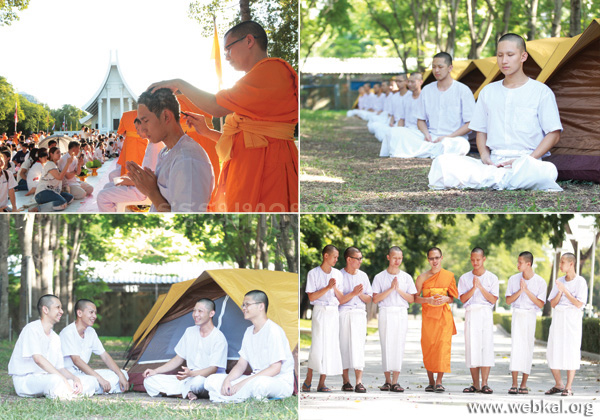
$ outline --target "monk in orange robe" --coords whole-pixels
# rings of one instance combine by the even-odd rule
[[[140,165],[142,164],[148,143],[148,139],[144,139],[139,136],[135,127],[134,121],[137,117],[137,110],[124,112],[122,115],[117,133],[125,136],[121,152],[117,162],[121,167],[121,171],[120,175],[123,176],[127,173],[126,164],[127,161],[133,161]]]
[[[230,29],[225,35],[225,56],[234,69],[245,71],[245,75],[230,89],[222,90],[215,95],[199,90],[183,80],[178,79],[155,83],[149,89],[169,88],[175,92],[180,91],[202,110],[216,117],[227,116],[222,133],[209,129],[204,123],[204,119],[194,115],[187,116],[188,123],[193,125],[200,134],[217,142],[216,147],[222,166],[216,189],[209,210],[219,212],[298,212],[298,152],[294,142],[294,132],[298,117],[298,76],[288,63],[278,58],[269,58],[267,54],[268,39],[264,29],[254,21],[245,21]]]
[[[431,266],[430,270],[420,275],[416,281],[417,294],[415,302],[422,304],[422,335],[421,342],[424,364],[428,374],[429,384],[424,391],[431,392],[445,392],[442,383],[443,374],[450,371],[451,345],[452,335],[457,334],[452,313],[449,304],[453,302],[454,298],[458,298],[458,291],[453,273],[443,269],[441,265],[443,257],[440,248],[433,247],[428,252],[428,259]],[[438,377],[433,378],[436,372]]]

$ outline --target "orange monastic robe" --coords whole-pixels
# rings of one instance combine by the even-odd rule
[[[117,162],[121,167],[121,177],[127,173],[126,164],[127,161],[133,161],[140,165],[142,164],[145,153],[148,143],[148,139],[142,139],[137,133],[134,123],[135,118],[137,118],[137,110],[123,112],[118,129],[118,134],[125,136],[121,152]]]
[[[235,132],[239,126],[242,130],[234,134],[231,148],[226,147],[228,153],[219,152],[219,157],[224,161],[214,197],[209,210],[219,212],[298,212],[298,151],[293,140],[293,129],[298,120],[298,78],[296,73],[288,63],[278,58],[267,58],[258,63],[230,89],[219,91],[216,96],[217,104],[235,112],[227,117],[223,135],[219,141],[221,147],[228,139],[227,132]],[[286,132],[278,137],[269,136],[274,132]]]
[[[452,335],[457,333],[449,304],[439,305],[422,304],[422,333],[421,342],[424,364],[427,371],[438,373],[443,372],[447,373],[451,372],[450,368]],[[455,279],[453,273],[443,269],[435,274],[423,283],[422,292],[422,297],[429,297],[435,295],[444,295],[458,298],[458,292]]]

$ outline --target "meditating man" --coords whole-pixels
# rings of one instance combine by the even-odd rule
[[[81,379],[65,369],[60,339],[58,335],[53,331],[53,327],[59,322],[63,314],[62,305],[57,296],[47,294],[41,297],[38,301],[37,307],[40,319],[29,323],[22,330],[16,343],[8,365],[8,372],[12,377],[15,391],[19,397],[36,397],[45,396],[49,398],[69,399],[83,394],[89,396],[94,395],[95,383],[87,378]]]
[[[342,375],[343,381],[342,391],[354,391],[358,393],[365,393],[366,389],[362,382],[362,375],[365,364],[365,345],[367,329],[367,321],[366,304],[372,301],[372,291],[370,282],[366,273],[360,270],[362,255],[359,249],[355,247],[349,247],[344,251],[345,266],[341,271],[343,279],[343,295],[340,300],[339,310],[340,314],[340,346],[343,371]],[[354,369],[356,384],[355,388],[351,385],[349,377],[349,369]]]
[[[509,278],[505,295],[507,304],[511,305],[512,309],[511,330],[511,354],[509,367],[512,377],[512,385],[508,392],[510,394],[528,394],[527,380],[531,371],[535,339],[536,321],[536,316],[544,304],[546,297],[546,283],[544,279],[535,273],[532,267],[533,263],[533,256],[530,252],[526,251],[519,254],[517,265],[518,273]],[[522,371],[522,383],[518,386],[518,373]]]
[[[429,385],[425,388],[425,392],[444,392],[445,388],[442,384],[443,374],[451,372],[450,366],[452,337],[457,333],[449,304],[453,302],[454,298],[458,298],[458,291],[453,273],[442,268],[442,250],[434,246],[426,253],[431,269],[417,277],[416,284],[417,293],[415,302],[422,304],[422,320],[421,343],[424,365],[427,371]]]
[[[558,171],[552,163],[540,161],[542,157],[550,155],[549,151],[559,140],[562,127],[554,94],[549,87],[528,77],[523,70],[523,65],[528,56],[524,39],[518,35],[510,33],[500,37],[497,46],[497,62],[501,72],[506,76],[503,80],[489,84],[482,89],[469,128],[477,132],[476,140],[481,160],[468,157],[440,156],[433,161],[429,174],[429,186],[434,189],[455,188],[490,188],[499,190],[532,189],[551,191],[563,191],[556,182]]]
[[[466,365],[470,370],[473,381],[473,385],[463,390],[464,393],[472,393],[479,392],[490,395],[493,391],[488,384],[489,373],[494,364],[493,321],[493,309],[499,295],[499,281],[497,276],[485,269],[484,265],[486,258],[483,248],[476,247],[471,252],[471,263],[473,270],[462,275],[459,279],[458,289],[459,297],[465,309],[465,323],[464,327],[465,343],[465,353]],[[481,388],[480,385],[480,372],[481,374]]]
[[[399,385],[398,381],[402,366],[408,323],[408,316],[407,311],[410,303],[414,302],[417,291],[412,276],[399,269],[403,259],[403,252],[398,246],[392,246],[387,253],[388,268],[376,275],[373,281],[373,302],[379,304],[378,329],[380,340],[385,383],[379,388],[383,391],[404,392],[404,388]]]
[[[288,340],[283,329],[267,317],[268,306],[269,302],[266,294],[259,290],[252,290],[245,295],[242,305],[243,317],[253,323],[247,329],[243,336],[241,348],[239,352],[240,358],[229,374],[217,374],[207,378],[206,385],[211,401],[216,402],[242,402],[250,398],[261,399],[279,399],[291,396],[294,388],[294,361]],[[243,374],[249,366],[252,372],[249,376]]]
[[[192,400],[208,395],[205,386],[207,378],[216,373],[224,373],[227,366],[227,355],[228,345],[224,334],[214,326],[212,319],[215,314],[215,304],[211,299],[201,298],[196,303],[192,314],[195,325],[186,329],[183,335],[176,345],[174,350],[176,354],[170,361],[155,369],[148,369],[144,371],[144,386],[148,394],[153,397],[157,396],[162,393],[168,396],[180,396]],[[182,366],[176,375],[166,374],[178,368]]]
[[[143,168],[133,161],[127,162],[128,175],[140,193],[148,197],[152,202],[151,212],[205,212],[209,203],[214,185],[213,170],[208,156],[202,147],[185,134],[180,124],[180,107],[174,94],[168,89],[158,89],[153,92],[149,90],[141,94],[138,100],[138,118],[141,122],[141,128],[147,135],[150,142],[157,144],[162,142],[165,146],[159,153],[155,172],[148,168]]]
[[[559,268],[566,275],[557,279],[547,299],[553,308],[552,321],[549,332],[547,348],[547,360],[556,384],[545,395],[559,393],[563,396],[573,396],[572,387],[576,371],[580,368],[582,332],[582,320],[583,310],[587,301],[588,289],[586,280],[575,272],[576,260],[575,254],[570,253],[564,253],[561,258]],[[567,370],[566,386],[562,383],[561,370]]]
[[[107,393],[118,393],[125,392],[129,389],[128,376],[127,372],[118,368],[111,356],[106,352],[93,326],[97,317],[96,305],[92,301],[85,299],[81,299],[76,302],[75,309],[76,321],[70,324],[61,331],[60,337],[65,369],[72,373],[76,376],[90,380],[95,384],[94,392],[98,394]],[[98,355],[109,369],[94,370],[88,364],[92,353]]]
[[[302,386],[302,391],[310,393],[313,371],[319,372],[320,376],[317,388],[317,392],[332,392],[325,384],[325,380],[328,375],[339,375],[343,372],[339,340],[339,312],[338,308],[343,290],[343,278],[341,272],[334,267],[337,262],[339,255],[338,249],[332,245],[326,245],[322,251],[322,264],[308,272],[305,290],[313,307],[311,331],[311,345],[309,353],[307,373],[306,378]]]
[[[223,164],[211,209],[216,212],[293,212],[298,210],[298,151],[294,142],[294,132],[298,117],[298,76],[288,63],[278,58],[269,58],[267,53],[268,39],[264,30],[257,22],[245,21],[228,30],[224,38],[226,58],[234,69],[247,73],[230,89],[222,90],[215,95],[199,90],[183,80],[172,80],[153,84],[150,88],[155,90],[160,87],[167,87],[174,91],[180,91],[202,110],[216,117],[226,116],[223,133],[207,128],[203,115],[191,115],[188,120],[200,134],[217,142],[217,151]]]

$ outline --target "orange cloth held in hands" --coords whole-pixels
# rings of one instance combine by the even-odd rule
[[[450,368],[452,335],[457,333],[449,304],[436,305],[422,304],[422,332],[421,343],[424,365],[428,371],[438,373],[443,372],[447,373],[451,372]],[[438,295],[450,296],[456,298],[458,297],[458,292],[454,275],[449,271],[443,269],[435,274],[423,283],[422,296],[427,297]]]
[[[127,173],[126,164],[127,161],[133,161],[142,166],[142,163],[149,140],[147,139],[142,139],[137,133],[134,122],[137,117],[137,110],[123,112],[118,129],[118,134],[125,135],[123,145],[117,162],[121,167],[121,177]]]
[[[224,133],[216,148],[223,153],[223,158],[230,157],[223,165],[214,197],[209,209],[216,212],[298,212],[298,151],[292,139],[294,126],[298,121],[298,76],[292,67],[280,58],[267,58],[258,63],[230,89],[223,90],[217,93],[216,98],[218,104],[234,112],[234,116],[229,116]],[[242,129],[231,136],[238,128]]]

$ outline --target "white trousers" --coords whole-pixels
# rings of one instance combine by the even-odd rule
[[[383,372],[401,372],[408,324],[407,309],[402,307],[393,306],[391,307],[383,307],[379,308],[379,312],[378,325],[382,355]]]
[[[308,361],[308,368],[325,375],[338,375],[342,374],[342,365],[339,338],[339,312],[337,306],[331,306],[315,305],[313,309],[312,322],[312,330],[311,334],[312,340]]]
[[[96,372],[104,379],[110,383],[111,387],[108,393],[109,394],[119,393],[123,392],[120,387],[119,379],[118,375],[114,372],[108,369],[97,369]],[[86,374],[78,370],[72,369],[68,369],[71,373],[79,377],[83,384],[84,380],[89,381],[93,384],[93,389],[95,394],[103,394],[104,392],[98,381],[95,377]],[[124,375],[126,379],[129,379],[128,374],[125,370],[120,370]]]
[[[94,188],[86,182],[79,181],[79,182],[75,184],[69,185],[70,193],[74,198],[74,199],[78,200],[82,199],[93,192]]]
[[[121,165],[116,164],[116,169],[115,169],[109,173],[108,178],[109,178],[109,182],[113,182],[114,178],[117,177],[121,176]]]
[[[285,398],[291,396],[293,391],[293,381],[287,382],[282,379],[276,377],[262,376],[256,376],[245,384],[237,393],[231,396],[226,396],[221,394],[222,385],[227,375],[225,374],[213,374],[207,378],[205,385],[206,390],[209,392],[210,401],[215,402],[232,402],[239,403],[251,398],[259,399],[270,398]],[[249,376],[244,375],[232,382],[233,386]]]
[[[343,369],[348,369],[363,370],[365,365],[364,357],[365,349],[365,344],[367,328],[366,311],[362,309],[351,309],[349,310],[342,310],[339,317],[340,321],[340,346]]]
[[[514,372],[521,372],[526,374],[530,374],[533,356],[535,339],[536,321],[536,310],[513,309],[512,313],[511,328],[511,354],[509,371]]]
[[[90,396],[94,395],[95,386],[94,382],[86,378],[80,378],[83,386],[83,390],[80,394],[76,394],[69,392],[62,376],[55,374],[30,374],[21,376],[13,375],[13,385],[18,396],[23,397],[38,397],[45,396],[52,399],[58,398],[61,399],[72,399],[79,395],[84,396]],[[70,378],[68,381],[72,388],[74,383]]]
[[[464,332],[465,336],[465,356],[467,368],[486,367],[491,367],[495,365],[494,358],[493,327],[493,311],[491,306],[487,305],[472,304],[466,307]]]
[[[558,306],[553,309],[552,320],[549,332],[547,348],[547,358],[550,369],[567,370],[580,370],[582,330],[582,310],[575,307],[570,307]]]
[[[499,168],[493,165],[484,165],[481,160],[465,156],[448,156],[444,155],[436,158],[432,163],[429,174],[429,187],[433,189],[458,188],[487,188],[499,190],[513,190],[517,189],[555,191],[562,191],[561,187],[556,183],[558,173],[554,164],[535,159],[529,155],[512,156],[515,160],[510,168]],[[492,162],[497,163],[508,160],[506,155],[499,155],[491,154]]]
[[[146,196],[141,193],[135,186],[113,186],[111,187],[105,188],[100,191],[97,196],[97,204],[100,212],[116,212],[117,208],[117,203],[133,201],[142,201],[146,199]]]
[[[415,128],[397,127],[392,127],[387,132],[386,136],[382,142],[382,147],[380,151],[380,156],[384,156],[404,158],[435,158],[442,155],[464,156],[470,151],[470,143],[463,137],[446,137],[441,142],[435,143],[425,141],[423,133],[419,130]]]
[[[153,397],[158,396],[161,392],[169,396],[180,395],[185,399],[190,391],[196,394],[201,394],[205,389],[206,377],[200,376],[191,377],[181,381],[177,379],[176,375],[157,374],[144,379],[144,386],[148,394]]]
[[[369,121],[372,115],[376,115],[376,114],[370,111],[365,110],[361,110],[355,109],[356,110],[351,110],[347,112],[347,116],[349,117],[356,116],[364,120]]]

